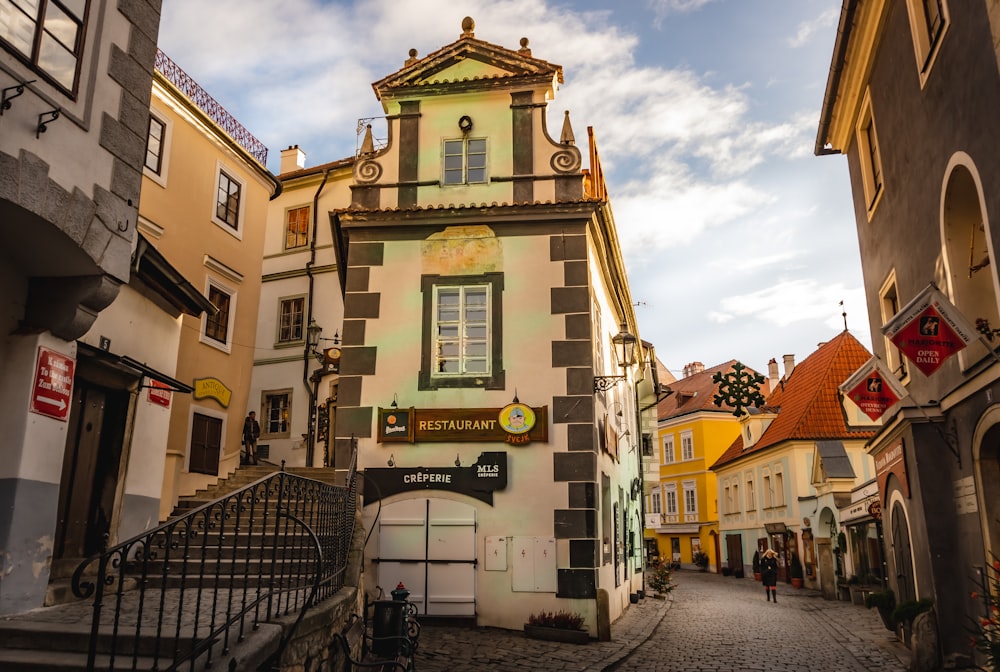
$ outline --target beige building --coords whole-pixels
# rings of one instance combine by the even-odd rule
[[[249,398],[261,280],[261,261],[268,201],[280,191],[278,180],[265,169],[266,149],[218,105],[207,105],[212,98],[160,51],[153,83],[138,230],[218,309],[214,315],[184,316],[177,360],[176,377],[194,388],[191,394],[173,395],[159,516],[163,519],[170,511],[179,495],[191,494],[238,467],[243,423],[247,412],[257,407]],[[210,110],[210,115],[195,100]]]

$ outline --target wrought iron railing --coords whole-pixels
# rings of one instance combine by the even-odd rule
[[[267,147],[254,136],[192,78],[158,48],[153,66],[160,73],[214,121],[235,141],[257,159],[261,165],[266,166],[268,153]]]
[[[336,486],[280,471],[217,500],[203,505],[83,562],[74,573],[72,587],[77,597],[94,599],[87,670],[193,670],[208,667],[261,623],[298,612],[300,621],[306,609],[336,593],[344,584],[346,565],[354,528],[356,505],[356,473],[352,464],[344,486]]]

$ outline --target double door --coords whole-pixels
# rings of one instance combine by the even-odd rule
[[[476,548],[476,509],[472,506],[451,500],[427,498],[417,498],[384,505],[379,516],[379,548],[376,560],[378,583],[387,593],[402,582],[410,592],[409,600],[416,604],[420,613],[433,616],[474,617],[476,612],[475,596]]]

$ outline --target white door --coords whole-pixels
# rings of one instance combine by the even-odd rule
[[[450,500],[421,498],[384,505],[379,521],[378,583],[387,593],[402,581],[410,592],[409,600],[418,605],[419,613],[442,616],[475,616],[476,530],[475,507]]]

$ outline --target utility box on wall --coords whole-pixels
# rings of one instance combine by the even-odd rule
[[[516,592],[557,592],[557,582],[556,542],[554,537],[513,537],[512,570],[512,590]]]

